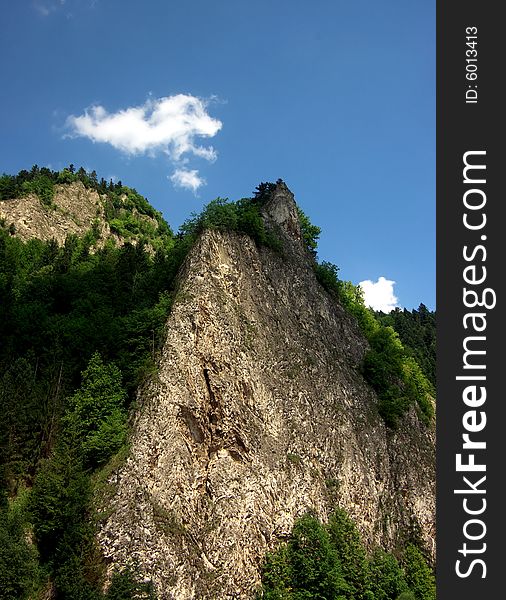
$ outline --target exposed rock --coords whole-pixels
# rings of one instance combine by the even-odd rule
[[[25,241],[35,238],[46,240],[54,239],[59,245],[63,245],[66,237],[70,234],[81,236],[94,227],[98,227],[99,239],[96,246],[101,248],[107,240],[112,239],[119,246],[123,245],[125,240],[112,231],[105,217],[105,206],[106,196],[86,187],[80,181],[69,184],[55,184],[55,195],[51,205],[44,205],[34,193],[18,199],[0,200],[0,219],[5,220],[6,227],[13,225],[16,236]],[[138,219],[147,221],[156,229],[158,224],[155,219],[147,215],[140,215],[134,208],[132,212]],[[135,239],[130,239],[131,243],[136,244]]]
[[[94,220],[99,219],[102,237],[106,238],[112,235],[104,218],[104,204],[103,200],[96,191],[85,188],[83,184],[79,182],[55,186],[55,196],[53,202],[50,206],[43,204],[34,193],[22,198],[0,201],[0,218],[5,219],[6,225],[14,224],[16,235],[24,241],[34,238],[46,240],[55,239],[60,245],[64,243],[66,236],[70,234],[82,235],[92,228]]]
[[[167,327],[167,336],[159,362],[159,373],[140,391],[128,460],[112,475],[113,492],[103,502],[104,515],[97,535],[111,572],[114,566],[135,562],[144,578],[154,581],[160,600],[253,598],[260,582],[259,567],[266,551],[276,546],[289,533],[296,517],[312,508],[324,521],[337,505],[346,509],[358,526],[367,544],[393,549],[416,529],[430,552],[434,553],[434,428],[426,429],[412,409],[395,432],[387,430],[377,411],[377,397],[358,371],[367,343],[353,320],[317,283],[301,237],[293,197],[285,185],[278,186],[264,212],[271,226],[286,238],[284,255],[257,246],[248,236],[206,231],[192,250],[181,272],[179,290]]]

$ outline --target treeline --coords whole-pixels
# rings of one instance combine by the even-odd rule
[[[98,180],[96,171],[87,172],[82,166],[76,172],[75,165],[71,164],[59,172],[46,167],[35,165],[29,170],[21,170],[17,175],[3,174],[0,178],[0,200],[6,200],[18,198],[34,193],[46,204],[50,204],[54,197],[54,184],[68,184],[78,181],[82,182],[85,187],[94,189],[100,193],[119,192],[123,187],[120,181],[116,183],[111,180],[108,182],[102,178]],[[148,203],[149,210],[154,211]]]
[[[323,525],[316,516],[308,513],[296,521],[288,540],[275,551],[267,555],[262,571],[262,589],[257,598],[267,600],[436,600],[435,582],[432,570],[423,554],[415,544],[409,542],[399,558],[378,548],[371,553],[367,552],[354,523],[342,509],[337,509],[331,516],[327,524]]]
[[[420,304],[418,309],[409,310],[397,308],[389,313],[376,312],[376,317],[381,324],[394,328],[407,351],[414,357],[433,386],[436,387],[436,312],[428,310],[424,304]]]
[[[71,164],[59,172],[48,168],[35,165],[29,170],[21,170],[17,175],[3,174],[0,178],[0,200],[8,200],[22,197],[30,193],[36,194],[45,204],[50,204],[54,196],[54,184],[67,184],[79,181],[86,187],[104,194],[108,192],[120,192],[123,188],[121,181],[115,182],[111,179],[108,183],[104,178],[98,179],[96,171],[87,172],[82,166],[76,170],[75,165]],[[154,214],[154,209],[146,202],[146,210]]]
[[[4,412],[0,427],[4,486],[14,491],[20,478],[30,480],[39,458],[47,456],[51,451],[67,396],[81,384],[81,374],[96,351],[107,362],[114,361],[120,370],[129,403],[141,379],[152,369],[163,326],[172,303],[174,278],[191,244],[187,237],[179,237],[168,251],[160,250],[152,256],[141,244],[116,247],[111,243],[91,254],[92,237],[68,236],[64,246],[59,247],[56,242],[34,239],[24,243],[0,227],[0,397]]]

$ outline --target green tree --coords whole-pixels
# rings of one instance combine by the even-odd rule
[[[243,198],[236,202],[229,202],[228,199],[218,198],[208,203],[200,215],[193,214],[180,228],[180,234],[186,238],[193,239],[205,229],[217,229],[221,231],[237,231],[248,235],[260,246],[267,246],[277,251],[281,251],[281,242],[273,233],[266,230],[260,211],[260,203],[249,198]]]
[[[52,179],[46,175],[38,174],[35,178],[26,181],[22,184],[21,189],[23,195],[34,193],[39,197],[43,204],[48,205],[52,203],[54,196],[54,184]]]
[[[36,548],[27,541],[27,519],[24,507],[24,498],[26,494],[22,494],[20,498],[8,505],[5,499],[0,507],[0,600],[24,600],[31,597],[41,580],[42,574],[38,565],[38,558]]]
[[[34,365],[25,358],[14,358],[0,377],[0,405],[2,409],[2,418],[0,422],[0,441],[1,459],[4,469],[4,475],[9,485],[9,490],[12,494],[23,480],[27,481],[34,470],[40,454],[40,446],[43,435],[44,426],[48,417],[46,407],[40,403],[40,398],[45,390],[36,382]]]
[[[82,375],[82,385],[70,399],[67,414],[64,419],[64,425],[66,429],[79,446],[82,452],[85,464],[94,467],[104,463],[124,444],[126,433],[126,416],[124,406],[126,398],[126,394],[122,384],[121,371],[113,364],[105,364],[99,354],[95,352],[90,360],[88,366]]]
[[[397,424],[399,418],[407,409],[409,405],[409,398],[402,390],[403,376],[403,360],[404,354],[402,345],[395,331],[390,327],[380,327],[369,339],[371,348],[364,358],[363,367],[364,376],[377,391],[379,398],[379,412],[387,424],[393,427]]]
[[[368,600],[367,595],[369,588],[369,577],[367,556],[365,548],[360,538],[360,535],[356,526],[343,509],[336,509],[330,518],[327,527],[332,545],[336,551],[342,568],[342,573],[349,588],[346,597],[350,600]]]
[[[17,189],[16,179],[13,175],[3,174],[0,178],[0,200],[5,200],[12,199],[16,197]]]
[[[90,496],[90,483],[83,469],[81,461],[74,451],[67,444],[62,442],[51,459],[45,460],[35,478],[30,500],[30,505],[35,535],[43,562],[58,560],[64,558],[69,550],[75,553],[86,534],[86,528],[84,524],[88,500]]]
[[[288,550],[291,567],[291,580],[294,590],[300,593],[307,592],[306,598],[336,600],[344,600],[346,596],[347,586],[344,580],[338,556],[331,544],[329,534],[316,518],[310,514],[306,514],[295,523],[288,544]]]
[[[275,551],[267,554],[262,569],[262,597],[266,600],[292,600],[291,583],[291,568],[287,545],[283,544]]]
[[[268,555],[262,571],[262,597],[271,600],[346,600],[349,589],[343,577],[341,566],[337,553],[332,546],[328,532],[315,516],[308,513],[296,521],[287,544],[283,545],[276,551]]]
[[[127,567],[121,571],[115,571],[112,576],[111,583],[105,596],[105,600],[156,600],[156,596],[151,582],[139,582],[135,574],[135,569]]]
[[[429,311],[424,304],[420,304],[418,309],[410,310],[398,308],[387,314],[377,311],[376,317],[380,323],[386,326],[390,325],[396,330],[404,347],[409,355],[413,357],[420,366],[424,374],[431,383],[434,390],[436,383],[436,315],[434,311]]]
[[[276,184],[271,182],[261,182],[255,189],[253,197],[256,203],[262,204],[266,202],[270,197],[272,193],[276,188]],[[279,178],[276,183],[280,183],[283,181]]]
[[[413,593],[416,600],[435,600],[436,596],[436,591],[434,574],[428,565],[423,555],[417,547],[412,544],[408,544],[405,551],[402,563],[405,571],[406,579],[410,589]]]
[[[401,593],[409,591],[409,589],[403,571],[395,557],[391,554],[386,552],[381,549],[376,549],[373,553],[369,560],[370,588],[375,600],[396,600]]]
[[[316,256],[318,240],[321,233],[321,229],[317,226],[313,225],[307,215],[297,206],[298,217],[305,246],[312,256]]]

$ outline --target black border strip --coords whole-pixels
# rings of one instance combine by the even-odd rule
[[[500,2],[457,0],[437,4],[437,332],[438,348],[437,371],[437,600],[471,600],[500,597],[504,592],[503,544],[506,540],[505,518],[502,513],[506,505],[506,492],[500,492],[506,477],[506,396],[501,379],[501,371],[506,372],[503,305],[504,287],[502,274],[506,272],[506,226],[501,219],[506,199],[502,177],[506,170],[503,160],[506,156],[502,146],[506,143],[505,108],[499,87],[504,73],[504,26],[499,16]],[[486,449],[463,450],[464,414],[474,410],[478,424],[486,413],[486,426],[479,432],[469,433],[471,440],[486,441]],[[496,297],[496,307],[465,307],[463,288],[475,290],[481,299],[486,287],[493,290]],[[481,407],[467,407],[462,398],[465,386],[486,386],[487,398]],[[485,350],[487,355],[472,355],[468,362],[473,365],[484,364],[486,369],[463,369],[464,338],[483,335],[485,340],[467,341],[476,349]],[[470,189],[481,189],[487,198],[483,209],[469,210],[464,205],[464,194]],[[456,456],[460,452],[463,464],[470,462],[469,454],[473,452],[475,463],[486,465],[486,472],[456,472]],[[486,170],[468,170],[468,176],[474,182],[463,183],[464,153],[485,150],[481,155],[468,155],[469,163],[486,165]],[[484,313],[487,326],[482,333],[475,332],[470,317],[465,330],[463,321],[467,313]],[[473,224],[482,224],[482,213],[486,213],[486,225],[476,230],[465,229],[462,217],[466,211]],[[477,270],[467,270],[468,278],[480,279],[486,269],[486,281],[482,284],[467,284],[463,278],[463,270],[474,264]],[[464,475],[483,493],[454,494],[454,490],[471,489],[463,480]],[[465,58],[473,58],[472,35],[476,26],[476,71]],[[461,381],[456,376],[485,375],[486,381]],[[466,497],[468,509],[478,511],[486,504],[486,508],[481,515],[466,514],[463,503]],[[478,538],[485,529],[479,522],[464,524],[471,519],[483,522],[486,532],[480,540],[466,539],[466,535]],[[477,204],[482,192],[473,192],[465,198]],[[468,258],[476,251],[474,259],[466,260],[462,254],[465,245]],[[461,572],[468,576],[458,577],[456,570],[459,559]],[[489,292],[486,297],[487,304],[492,304],[493,293]],[[485,475],[487,480],[477,486],[477,481]],[[486,259],[483,250],[475,250],[480,244],[486,249]],[[468,90],[477,90],[477,102],[471,102],[476,94]],[[485,172],[486,183],[478,183]],[[464,542],[468,550],[464,556]]]

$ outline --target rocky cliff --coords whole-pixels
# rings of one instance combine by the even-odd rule
[[[66,236],[70,234],[82,235],[92,228],[95,219],[99,224],[103,238],[112,237],[111,231],[104,218],[104,201],[96,191],[87,189],[80,183],[74,183],[69,185],[57,185],[54,200],[51,205],[44,205],[35,194],[31,194],[26,197],[12,200],[0,201],[0,218],[4,219],[7,226],[13,225],[16,235],[25,241],[34,238],[46,240],[55,239],[60,245],[64,243]]]
[[[97,239],[96,247],[101,247],[109,240],[113,240],[116,245],[120,246],[124,244],[125,237],[113,231],[106,217],[106,210],[107,194],[99,194],[96,190],[85,187],[80,181],[71,183],[55,185],[54,198],[50,204],[45,204],[33,193],[26,196],[7,200],[0,200],[0,220],[4,221],[6,227],[11,229],[14,234],[24,241],[35,238],[46,240],[54,239],[59,245],[63,245],[67,236],[71,234],[82,236],[91,230],[96,229]],[[133,214],[137,220],[156,230],[158,224],[155,219],[147,215],[140,214],[135,209],[127,208],[123,212]],[[132,243],[136,243],[135,236],[129,236],[128,240]]]
[[[391,550],[416,531],[430,553],[434,553],[434,429],[423,426],[413,408],[395,431],[389,430],[377,413],[377,396],[360,374],[359,365],[368,345],[353,319],[317,283],[301,237],[293,195],[280,183],[263,211],[267,223],[284,241],[283,253],[257,247],[249,237],[233,233],[204,232],[190,253],[180,274],[179,289],[169,321],[156,375],[139,392],[128,459],[110,475],[108,490],[96,498],[103,511],[97,536],[111,573],[116,566],[134,563],[144,578],[153,580],[160,600],[253,598],[259,584],[259,566],[266,551],[285,538],[296,518],[311,508],[324,520],[337,505],[347,509],[369,545],[380,544]]]

